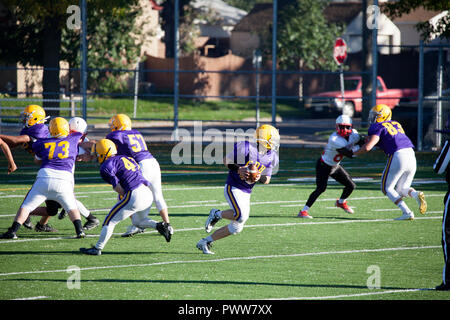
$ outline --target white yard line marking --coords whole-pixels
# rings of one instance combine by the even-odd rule
[[[427,291],[432,290],[434,289],[428,288],[420,288],[416,289],[401,289],[397,290],[377,291],[364,293],[352,294],[343,295],[329,296],[307,297],[296,297],[280,298],[276,298],[262,299],[265,300],[319,300],[334,299],[338,299],[354,297],[368,296],[373,295],[392,294],[410,292]]]
[[[11,299],[12,300],[32,300],[47,299],[51,297],[46,296],[38,296],[36,297],[21,298]]]
[[[159,262],[143,264],[114,265],[106,266],[99,266],[80,268],[80,271],[126,268],[147,267],[166,265],[179,264],[206,263],[247,260],[270,259],[291,258],[296,257],[315,256],[339,254],[371,253],[380,252],[412,250],[437,249],[441,249],[441,245],[437,246],[406,247],[369,249],[351,250],[320,252],[297,253],[293,254],[257,256],[239,257],[234,257],[214,259],[192,260],[180,260]],[[27,271],[7,273],[0,273],[1,278],[2,277],[14,275],[35,274],[52,273],[62,272],[66,273],[68,269],[57,269],[55,270]]]
[[[350,220],[332,221],[310,222],[295,222],[289,223],[271,224],[267,224],[247,225],[243,227],[245,228],[277,227],[295,226],[318,225],[330,225],[339,224],[356,223],[391,222],[396,221],[393,219],[372,219],[368,220]],[[66,237],[42,238],[24,239],[8,240],[0,241],[0,245],[3,244],[10,244],[26,242],[45,241],[75,239],[75,237],[71,236],[64,236]],[[180,232],[195,231],[204,230],[204,227],[199,227],[195,228],[176,229],[174,233]],[[416,217],[415,220],[429,220],[442,219],[442,217],[438,216],[432,217]],[[100,236],[97,234],[93,235],[86,235],[86,237],[93,238],[97,238]],[[157,231],[146,231],[143,233],[157,233]],[[114,233],[115,236],[121,235],[121,233]],[[397,221],[395,223],[403,223]]]

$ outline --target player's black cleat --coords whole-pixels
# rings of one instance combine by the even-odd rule
[[[58,230],[54,228],[47,224],[43,225],[38,222],[35,226],[34,230],[37,232],[58,232]]]
[[[77,234],[76,237],[77,238],[79,239],[87,237],[85,236],[87,235],[83,232],[81,232]]]
[[[96,218],[88,220],[87,221],[83,226],[83,230],[90,230],[96,227],[100,224],[100,221]]]
[[[18,238],[15,232],[12,232],[9,228],[5,233],[1,234],[0,235],[0,239],[18,239]]]
[[[63,208],[59,214],[58,213],[58,218],[59,220],[63,219],[68,215],[67,213]]]
[[[84,254],[91,255],[101,255],[101,250],[96,248],[97,247],[93,246],[90,248],[80,248],[80,252]]]
[[[159,233],[164,236],[167,242],[170,242],[172,234],[173,234],[173,229],[170,225],[170,223],[160,222],[156,224],[156,228]]]
[[[23,224],[24,227],[30,230],[34,229],[33,228],[33,225],[31,221],[31,219],[29,216]]]
[[[442,291],[450,291],[450,285],[448,284],[441,283],[441,284],[435,287],[435,290]]]

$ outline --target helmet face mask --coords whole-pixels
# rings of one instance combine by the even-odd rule
[[[379,104],[372,108],[369,113],[368,122],[371,123],[390,121],[392,116],[392,112],[390,108],[387,105],[383,104]]]
[[[41,107],[37,105],[28,105],[21,113],[22,122],[23,122],[26,127],[30,127],[36,124],[44,123],[48,118],[46,115],[45,110]]]
[[[108,139],[100,139],[96,144],[92,146],[91,154],[94,154],[96,157],[98,162],[101,164],[106,160],[112,156],[117,154],[117,149],[113,141],[112,141]]]
[[[352,133],[353,129],[352,124],[352,120],[349,116],[345,115],[340,115],[336,120],[336,130],[337,134],[345,138],[349,136]]]
[[[280,136],[278,130],[274,127],[270,125],[262,125],[256,130],[255,134],[255,138],[260,147],[262,147],[266,150],[272,150],[276,152],[278,151],[280,143]]]
[[[131,130],[131,120],[127,115],[123,114],[117,114],[110,118],[109,122],[108,124],[112,132],[113,131],[118,131]]]
[[[52,119],[49,124],[49,129],[50,135],[54,138],[62,138],[68,136],[69,134],[70,129],[69,128],[69,124],[66,119],[65,119],[61,117],[57,117],[53,119]]]

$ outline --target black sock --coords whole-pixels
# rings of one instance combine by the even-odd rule
[[[73,223],[75,227],[76,233],[77,235],[83,232],[81,220],[80,219],[76,219],[78,220],[73,221]]]
[[[21,226],[21,224],[15,221],[14,221],[12,225],[12,226],[8,229],[12,232],[16,233],[19,229]]]

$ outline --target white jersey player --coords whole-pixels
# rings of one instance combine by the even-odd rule
[[[313,218],[309,215],[308,211],[320,195],[326,190],[329,176],[333,178],[338,182],[345,186],[340,198],[336,201],[335,205],[348,213],[354,213],[353,209],[349,207],[346,200],[354,190],[355,184],[348,173],[340,164],[344,156],[353,157],[353,153],[359,149],[358,144],[361,144],[363,140],[355,128],[353,130],[352,119],[345,115],[341,115],[336,120],[336,131],[330,135],[328,142],[321,156],[317,161],[316,166],[316,189],[310,195],[304,207],[299,213],[297,217],[302,218]]]

